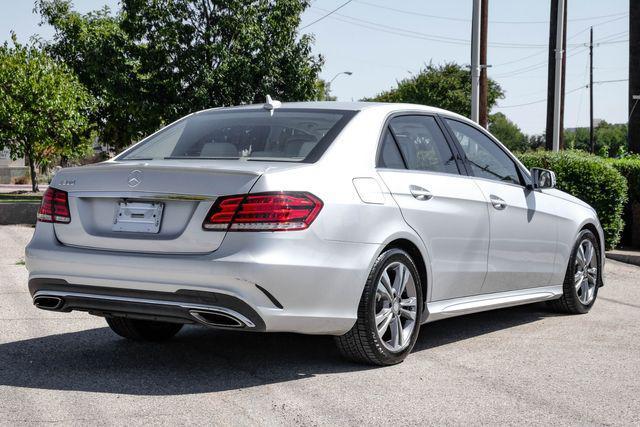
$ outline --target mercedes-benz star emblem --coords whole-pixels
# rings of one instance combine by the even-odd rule
[[[129,188],[130,187],[135,187],[139,185],[142,181],[142,171],[138,170],[134,170],[129,173],[127,180]]]

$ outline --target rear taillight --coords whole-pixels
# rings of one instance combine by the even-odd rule
[[[58,223],[69,223],[71,220],[68,201],[68,196],[67,192],[50,187],[45,192],[43,196],[41,205],[37,214],[37,220],[41,222]]]
[[[309,193],[303,192],[275,192],[271,193],[260,193],[245,195],[220,196],[213,205],[203,223],[203,228],[207,230],[230,231],[289,231],[306,229],[314,220],[322,208],[323,204],[321,200]]]

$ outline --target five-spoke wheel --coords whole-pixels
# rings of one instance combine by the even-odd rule
[[[381,365],[389,365],[401,362],[413,348],[418,335],[423,304],[423,297],[420,276],[410,255],[403,250],[394,248],[383,252],[375,262],[364,288],[358,311],[358,318],[352,329],[346,334],[336,338],[337,345],[343,355],[352,360]]]
[[[579,301],[586,306],[591,303],[595,296],[595,290],[597,285],[598,261],[596,254],[595,248],[591,240],[585,238],[580,243],[578,247],[575,259],[575,265],[574,284]]]
[[[595,301],[597,296],[598,288],[600,284],[599,277],[601,265],[601,253],[599,245],[595,235],[589,230],[582,230],[578,236],[569,260],[563,286],[563,294],[561,298],[550,302],[550,305],[558,311],[567,313],[580,314],[588,312]]]
[[[393,262],[386,267],[378,282],[376,294],[376,328],[378,336],[386,348],[395,352],[400,351],[407,347],[416,324],[417,310],[416,286],[408,267],[401,262]]]

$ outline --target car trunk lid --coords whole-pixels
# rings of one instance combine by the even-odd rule
[[[217,196],[229,194],[246,194],[268,167],[256,163],[223,161],[151,161],[147,162],[107,162],[95,165],[61,170],[50,185],[68,192],[71,222],[67,224],[54,224],[55,233],[60,242],[65,245],[104,250],[157,253],[208,253],[216,250],[222,242],[225,232],[207,232],[202,229],[202,222]]]

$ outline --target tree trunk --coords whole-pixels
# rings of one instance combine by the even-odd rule
[[[32,191],[34,192],[38,192],[39,191],[36,172],[35,163],[31,150],[30,146],[26,151],[28,161],[30,170],[30,175],[32,187]]]

